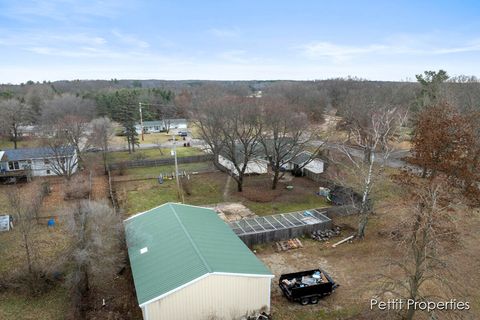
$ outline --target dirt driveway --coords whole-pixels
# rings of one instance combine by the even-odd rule
[[[378,273],[385,265],[385,251],[389,251],[388,255],[392,255],[394,249],[382,242],[379,235],[373,234],[365,241],[343,244],[332,249],[332,244],[352,234],[355,223],[355,217],[348,217],[336,221],[343,227],[340,235],[326,242],[319,242],[306,238],[302,239],[303,248],[280,252],[276,252],[271,244],[259,246],[255,248],[257,255],[275,275],[272,283],[271,300],[274,319],[343,319],[358,314],[359,310],[367,309],[371,298],[377,293],[377,287],[373,284],[377,281]],[[319,268],[325,269],[340,286],[332,295],[325,298],[316,305],[301,306],[300,304],[288,301],[283,295],[278,285],[278,279],[281,274]]]

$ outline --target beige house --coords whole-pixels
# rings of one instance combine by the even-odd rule
[[[232,319],[240,319],[244,317],[270,311],[270,294],[272,274],[212,209],[168,203],[154,209],[135,215],[125,221],[125,225],[128,249],[138,301],[145,320]]]

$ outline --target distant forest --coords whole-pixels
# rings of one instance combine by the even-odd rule
[[[480,82],[476,77],[460,76],[450,78],[444,70],[437,71],[427,71],[417,76],[417,82],[397,82],[371,81],[355,78],[344,78],[316,81],[212,81],[190,80],[177,81],[155,80],[81,80],[46,82],[41,83],[30,81],[18,85],[4,84],[0,85],[1,135],[9,136],[12,141],[16,140],[16,126],[35,124],[45,126],[51,126],[63,121],[65,115],[81,118],[84,122],[100,117],[106,117],[123,125],[126,129],[125,134],[135,141],[134,124],[138,122],[140,117],[139,107],[142,108],[143,120],[158,120],[174,118],[187,118],[196,117],[193,111],[200,104],[225,95],[257,98],[280,97],[288,102],[292,111],[305,113],[310,122],[321,122],[326,113],[343,117],[342,125],[346,127],[353,121],[357,121],[365,111],[385,106],[400,106],[415,112],[438,101],[446,102],[462,112],[469,112],[480,110]]]

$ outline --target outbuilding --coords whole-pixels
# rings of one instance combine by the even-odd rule
[[[177,319],[239,319],[244,316],[270,311],[270,294],[272,274],[212,209],[173,203],[167,203],[158,207],[133,216],[125,220],[126,237],[131,267],[139,305],[146,320]]]
[[[303,151],[291,159],[288,164],[288,169],[293,171],[300,170],[303,174],[305,170],[307,170],[315,174],[319,174],[324,172],[324,163],[321,159],[313,157],[312,153],[307,151]]]

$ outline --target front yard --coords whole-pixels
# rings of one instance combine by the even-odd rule
[[[130,153],[127,151],[117,151],[108,153],[108,162],[115,162],[135,160],[153,159],[157,159],[172,158],[171,152],[172,148],[155,148],[151,149],[138,149],[134,152]],[[183,144],[176,147],[177,153],[177,157],[184,157],[204,154],[204,152],[198,148],[192,147],[183,147]]]

